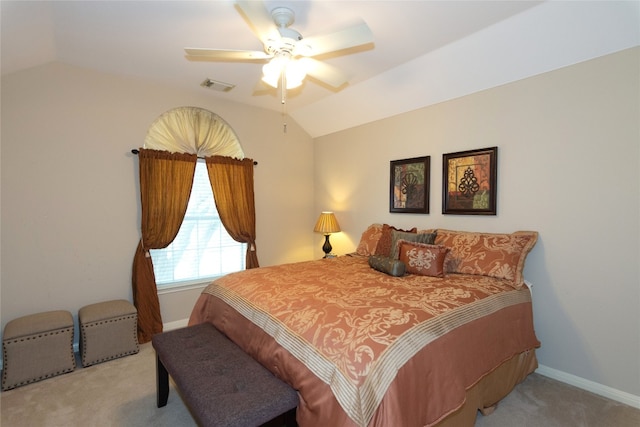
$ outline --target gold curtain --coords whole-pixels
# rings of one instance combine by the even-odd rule
[[[246,264],[247,269],[259,267],[255,243],[256,236],[255,217],[254,182],[253,175],[254,169],[253,160],[245,158],[241,160],[220,156],[205,157],[209,177],[212,188],[217,209],[222,223],[229,234],[233,239],[239,242],[247,243]]]
[[[142,212],[141,227],[142,236],[134,257],[132,280],[134,303],[138,311],[138,339],[140,343],[148,342],[154,334],[162,332],[163,328],[152,261],[148,249],[159,249],[168,246],[177,235],[186,211],[193,182],[197,158],[196,154],[172,153],[141,148],[139,152],[140,186]]]

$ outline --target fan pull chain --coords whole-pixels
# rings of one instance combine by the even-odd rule
[[[283,69],[281,72],[281,102],[283,106],[285,105],[286,101],[286,75],[285,70],[287,69]]]
[[[286,110],[284,106],[283,105],[282,117],[283,129],[283,133],[287,133],[287,129],[286,114]]]
[[[287,133],[286,112],[286,74],[284,68],[281,74],[281,99],[282,109],[283,129],[283,133]]]
[[[287,134],[287,123],[286,118],[287,114],[286,110],[286,106],[284,103],[282,106],[282,119],[283,129],[283,133]]]

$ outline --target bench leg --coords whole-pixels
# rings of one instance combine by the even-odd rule
[[[284,414],[284,418],[285,426],[288,427],[298,427],[298,425],[296,419],[296,410],[295,408],[291,410]]]
[[[158,408],[166,406],[168,400],[169,390],[169,377],[168,372],[159,357],[158,355],[156,358],[156,365],[157,395],[157,406]]]

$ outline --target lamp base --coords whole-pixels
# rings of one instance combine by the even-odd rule
[[[324,258],[326,258],[330,257],[330,254],[332,250],[332,247],[329,240],[329,234],[325,234],[325,242],[322,248],[325,254]]]

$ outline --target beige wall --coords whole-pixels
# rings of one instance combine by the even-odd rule
[[[331,237],[336,254],[354,251],[362,231],[372,222],[384,222],[399,226],[505,232],[537,229],[541,238],[528,258],[525,275],[534,285],[533,295],[536,332],[543,345],[537,352],[542,365],[628,394],[640,397],[640,218],[639,61],[640,49],[632,49],[566,68],[317,139],[315,143],[315,209],[334,209],[344,232]],[[498,216],[483,217],[441,215],[442,153],[498,146]],[[389,214],[389,160],[431,155],[430,215]]]
[[[217,113],[231,125],[238,135],[246,155],[260,162],[255,171],[258,255],[262,266],[309,259],[313,256],[314,235],[312,231],[316,213],[313,209],[313,145],[310,137],[291,121],[284,135],[279,113],[216,100],[211,93],[197,87],[189,93],[137,80],[117,77],[55,63],[2,77],[2,161],[1,165],[2,217],[1,313],[3,326],[12,318],[39,311],[66,309],[75,314],[82,305],[113,298],[131,299],[131,269],[133,254],[139,238],[139,207],[137,158],[129,151],[141,146],[148,128],[157,116],[174,107],[189,105],[205,108]],[[174,322],[188,317],[199,290],[161,295],[163,322]]]

